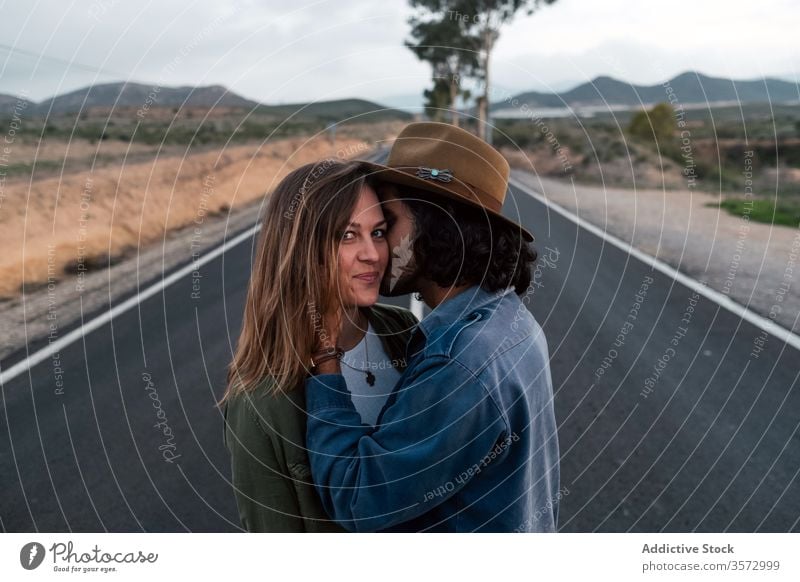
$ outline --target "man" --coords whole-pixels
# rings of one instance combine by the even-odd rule
[[[523,228],[500,214],[507,187],[509,165],[498,152],[466,131],[441,123],[417,123],[407,126],[396,139],[386,166],[375,166],[387,218],[393,262],[384,280],[384,294],[419,293],[432,312],[415,328],[407,350],[407,366],[373,427],[361,424],[344,381],[336,349],[316,353],[313,375],[306,381],[307,441],[313,477],[328,515],[350,531],[555,531],[558,517],[559,456],[547,344],[542,330],[518,296],[528,292],[535,253],[527,244],[534,238]]]

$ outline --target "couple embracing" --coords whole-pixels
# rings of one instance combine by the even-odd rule
[[[294,532],[344,531],[555,532],[558,517],[559,455],[547,343],[541,328],[519,298],[529,290],[535,253],[530,232],[501,214],[509,173],[508,163],[497,151],[470,133],[444,123],[412,123],[398,135],[385,166],[364,162],[323,161],[293,170],[270,196],[251,276],[241,330],[222,403],[225,417],[225,443],[231,455],[233,486],[242,526],[249,531]],[[377,298],[415,293],[431,310],[420,322],[406,309],[379,304]]]

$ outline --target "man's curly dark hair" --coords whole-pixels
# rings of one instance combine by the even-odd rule
[[[433,200],[429,194],[418,196],[411,195],[403,200],[407,205],[414,219],[416,235],[412,246],[418,274],[443,287],[458,286],[469,284],[479,285],[488,292],[495,292],[513,286],[518,296],[525,293],[531,282],[531,267],[538,255],[534,247],[525,241],[520,231],[505,223],[493,219],[484,211],[440,197]]]

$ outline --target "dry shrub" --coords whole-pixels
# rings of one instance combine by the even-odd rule
[[[201,224],[207,214],[234,208],[264,195],[286,174],[300,165],[325,157],[335,157],[343,152],[349,157],[363,156],[368,149],[365,141],[343,137],[337,140],[336,149],[325,138],[280,140],[260,145],[243,145],[184,156],[165,157],[126,165],[116,164],[57,177],[6,182],[0,217],[0,243],[4,251],[0,257],[0,297],[10,297],[20,292],[22,286],[39,286],[62,277],[65,271],[74,272],[80,265],[97,267],[116,257],[164,238],[168,231],[196,222]]]

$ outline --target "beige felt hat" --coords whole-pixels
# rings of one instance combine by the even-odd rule
[[[519,224],[505,217],[501,213],[508,186],[509,164],[500,153],[481,139],[464,130],[449,124],[433,122],[420,122],[407,125],[397,137],[385,165],[366,162],[377,180],[417,188],[482,209],[501,221],[519,230],[528,243],[534,240],[533,235]]]

